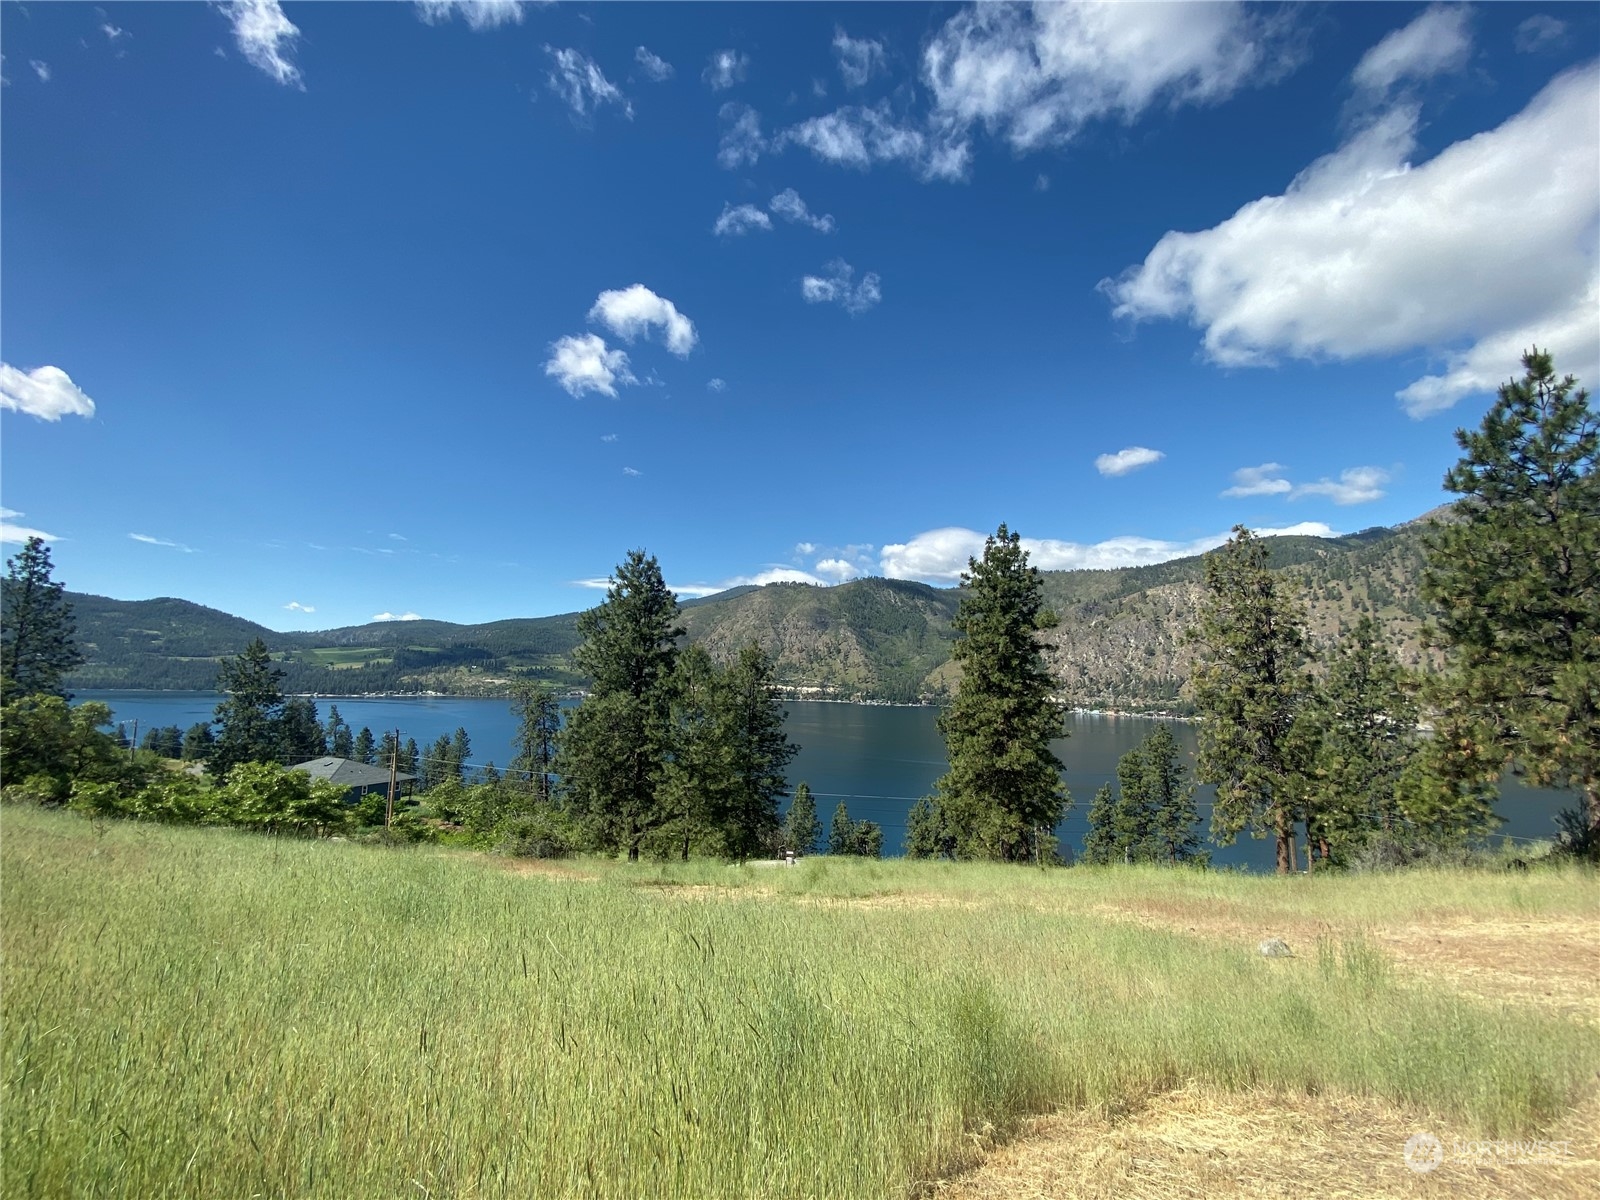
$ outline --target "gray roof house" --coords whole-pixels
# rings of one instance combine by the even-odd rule
[[[387,792],[390,777],[388,768],[371,765],[352,760],[328,756],[293,765],[291,769],[308,773],[315,779],[329,781],[347,789],[347,799],[353,800],[372,792]],[[405,785],[415,782],[415,776],[402,773],[396,775],[397,790],[403,790]]]

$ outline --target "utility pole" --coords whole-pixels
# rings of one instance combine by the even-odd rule
[[[400,732],[397,727],[391,749],[390,774],[386,810],[386,827],[392,826],[397,783],[397,760]]]

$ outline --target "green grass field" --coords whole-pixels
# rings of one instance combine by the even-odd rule
[[[220,830],[93,824],[63,812],[0,810],[0,925],[4,954],[4,1066],[0,1134],[7,1196],[246,1197],[900,1197],[971,1159],[975,1136],[1031,1114],[1074,1105],[1116,1108],[1185,1082],[1383,1097],[1495,1137],[1540,1131],[1595,1085],[1600,1031],[1582,1023],[1416,984],[1369,942],[1348,934],[1287,961],[1262,959],[1254,948],[1106,919],[1096,908],[1159,891],[1178,913],[1226,908],[1248,923],[1285,913],[1360,923],[1366,913],[1596,913],[1592,872],[1287,880],[1147,871],[1048,871],[812,859],[793,871],[695,864],[686,868],[580,863],[563,871],[520,872],[467,853],[269,839]]]

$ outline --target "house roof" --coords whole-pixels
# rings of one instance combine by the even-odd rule
[[[292,769],[306,772],[314,778],[329,781],[347,788],[382,786],[387,786],[390,777],[388,769],[347,759],[329,756],[297,764]],[[401,773],[396,776],[397,783],[414,782],[415,776]]]

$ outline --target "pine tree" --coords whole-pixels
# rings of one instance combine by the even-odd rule
[[[187,762],[204,762],[209,758],[214,741],[213,726],[208,722],[201,722],[193,725],[182,735],[182,759]]]
[[[1375,832],[1399,838],[1407,821],[1400,805],[1399,783],[1417,749],[1417,712],[1412,681],[1383,640],[1376,621],[1364,614],[1353,629],[1327,655],[1325,676],[1303,715],[1314,749],[1308,800],[1308,837],[1325,860],[1340,861]]]
[[[827,854],[838,856],[854,854],[857,843],[856,824],[849,816],[845,801],[841,800],[834,812],[829,825],[827,847]]]
[[[1449,652],[1449,668],[1436,703],[1453,711],[1457,730],[1466,740],[1457,761],[1468,783],[1496,775],[1508,761],[1516,761],[1536,785],[1577,788],[1582,794],[1589,828],[1600,833],[1600,477],[1595,473],[1600,427],[1575,377],[1556,378],[1551,354],[1533,349],[1523,356],[1524,377],[1504,384],[1478,431],[1456,431],[1464,456],[1445,478],[1445,487],[1460,497],[1452,521],[1433,526],[1422,594],[1436,608],[1435,640]]]
[[[736,661],[726,670],[722,692],[725,707],[720,729],[729,751],[730,784],[716,817],[725,855],[740,861],[759,854],[779,828],[779,804],[787,788],[787,767],[799,748],[788,739],[784,726],[787,714],[775,694],[771,659],[754,642],[743,647]]]
[[[1203,850],[1198,831],[1199,819],[1194,797],[1196,786],[1179,760],[1178,746],[1168,724],[1158,724],[1139,747],[1142,797],[1149,813],[1146,828],[1147,844],[1154,859],[1172,864],[1206,862],[1210,854]]]
[[[726,680],[702,645],[689,645],[677,654],[671,678],[667,751],[657,795],[659,811],[656,829],[650,838],[659,854],[671,851],[687,862],[693,849],[717,850],[720,814],[729,806],[734,783],[733,748],[728,734],[729,710]]]
[[[1200,648],[1192,677],[1194,700],[1202,718],[1198,778],[1217,786],[1211,831],[1221,845],[1231,844],[1241,830],[1276,839],[1277,870],[1284,874],[1295,868],[1295,822],[1300,812],[1305,769],[1295,725],[1308,688],[1303,614],[1287,583],[1268,570],[1265,544],[1241,525],[1227,544],[1205,557],[1204,592],[1198,627],[1189,634]]]
[[[374,738],[370,727],[365,726],[355,735],[349,757],[356,761],[371,765],[376,762],[376,754]]]
[[[1050,697],[1053,685],[1037,636],[1056,623],[1044,607],[1040,573],[1029,565],[1019,537],[1003,525],[986,542],[983,558],[969,560],[970,571],[962,576],[966,589],[953,624],[959,635],[951,654],[963,671],[956,698],[938,719],[951,770],[936,783],[940,811],[962,857],[1025,860],[1040,856],[1070,803],[1051,742],[1062,734],[1063,708]]]
[[[949,835],[938,803],[932,796],[923,796],[914,803],[907,816],[904,852],[908,859],[954,858],[956,850],[954,839]]]
[[[30,537],[20,552],[7,561],[7,574],[0,586],[0,704],[27,695],[66,695],[60,684],[62,677],[84,660],[75,642],[75,625],[70,604],[65,600],[64,585],[51,579],[52,566],[49,549],[40,537]]]
[[[217,687],[228,695],[215,709],[214,721],[219,727],[208,762],[211,773],[224,780],[236,765],[243,762],[281,762],[279,718],[283,703],[281,683],[285,673],[273,664],[264,642],[257,637],[238,657],[222,662]]]
[[[350,759],[355,758],[352,732],[348,723],[344,721],[336,705],[330,705],[325,734],[327,745],[327,753],[334,757]]]
[[[551,772],[562,722],[560,704],[548,687],[540,682],[519,687],[514,708],[519,723],[515,742],[516,752],[508,770],[512,777],[525,783],[541,802],[549,801],[551,794]]]
[[[625,851],[632,862],[638,859],[645,836],[670,817],[657,797],[669,748],[672,667],[676,656],[675,641],[684,632],[677,625],[678,602],[664,583],[656,559],[634,550],[618,568],[604,603],[580,615],[577,629],[584,640],[572,655],[575,666],[592,680],[589,696],[572,712],[558,751],[559,773],[573,810],[586,823],[600,849]]]
[[[1091,865],[1106,865],[1124,861],[1117,830],[1118,800],[1110,784],[1106,782],[1097,790],[1087,814],[1088,829],[1083,847],[1082,862]]]
[[[814,853],[822,833],[821,822],[817,815],[815,800],[806,782],[802,781],[796,787],[783,827],[783,840],[786,848],[801,856]]]
[[[469,735],[464,727],[457,727],[451,739],[448,760],[449,767],[447,779],[459,783],[464,780],[471,761],[471,747]]]
[[[303,697],[296,697],[288,700],[283,706],[278,719],[278,746],[277,761],[291,765],[327,755],[326,735],[319,721],[314,701]]]

